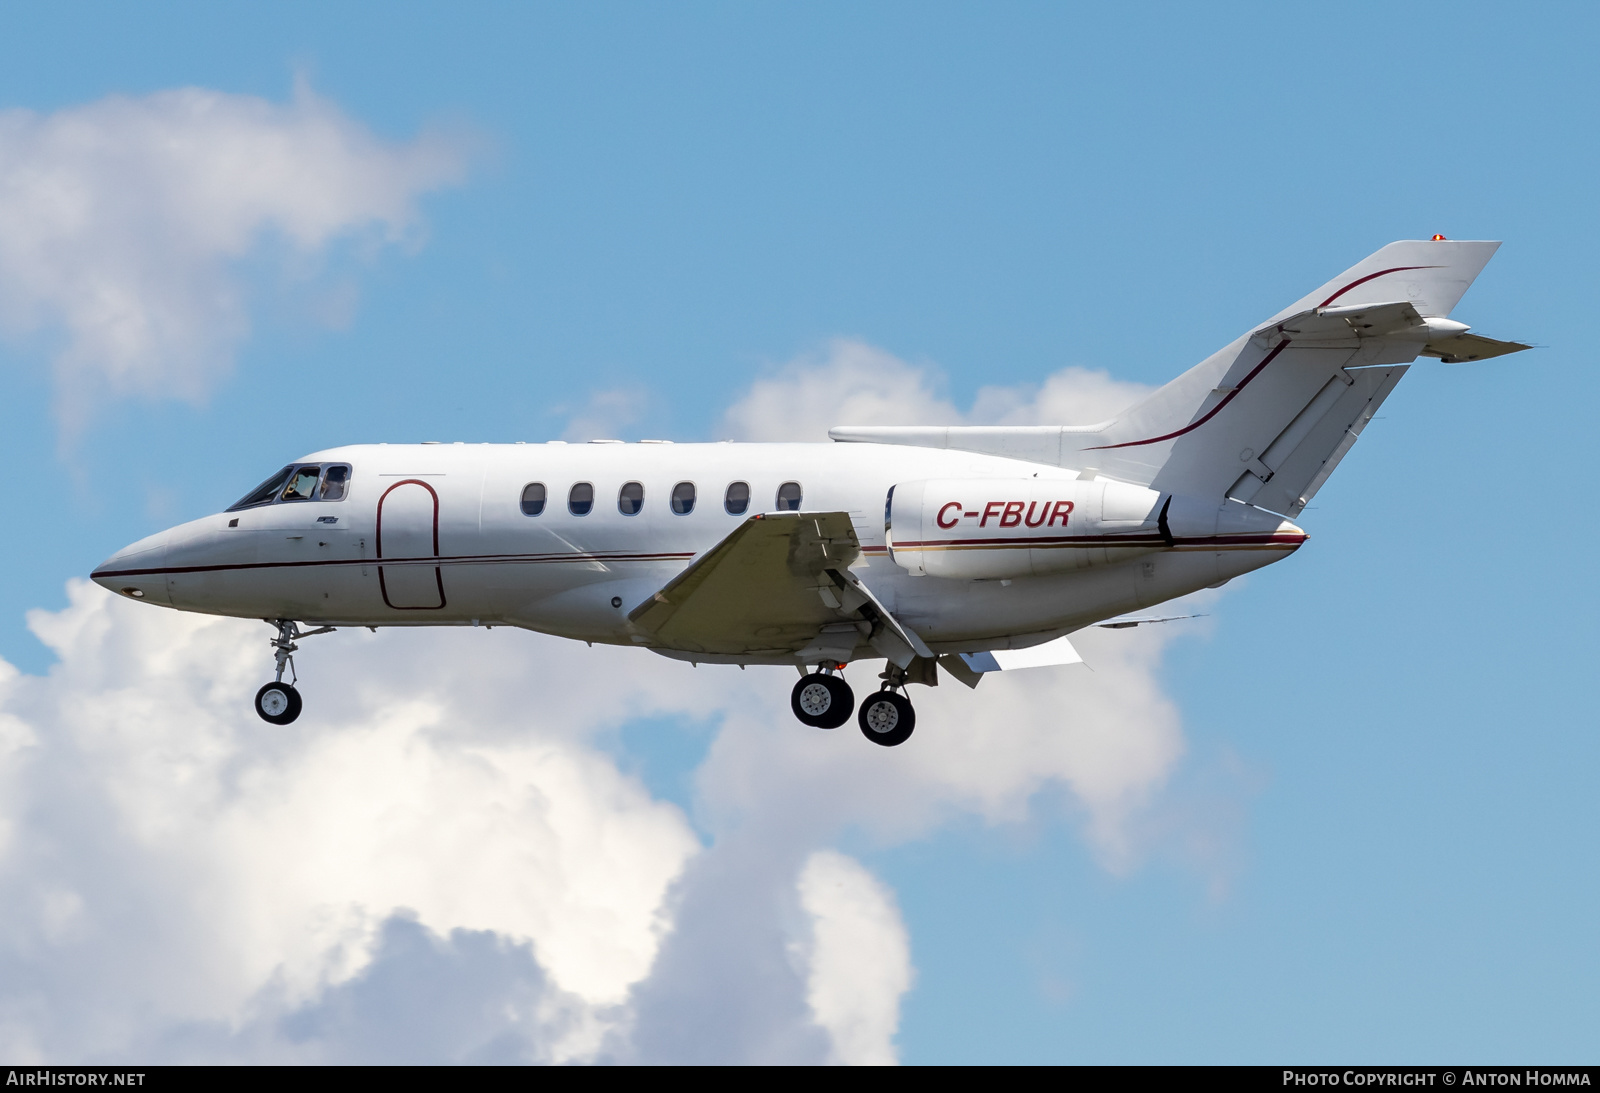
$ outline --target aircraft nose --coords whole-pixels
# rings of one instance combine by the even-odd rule
[[[140,540],[118,551],[95,568],[91,575],[92,580],[111,591],[128,598],[170,606],[165,569],[170,532],[164,531]]]

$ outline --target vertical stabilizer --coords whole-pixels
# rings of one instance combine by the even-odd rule
[[[1072,468],[1204,502],[1241,502],[1291,517],[1299,513],[1335,468],[1419,353],[1453,362],[1497,356],[1530,348],[1522,343],[1497,341],[1466,333],[1469,327],[1448,317],[1500,243],[1435,239],[1393,242],[1305,296],[1111,420],[1092,426],[839,426],[829,431],[834,440],[959,449]]]
[[[1438,240],[1393,242],[1288,307],[1114,419],[1091,429],[1063,431],[1060,462],[1168,492],[1199,498],[1231,498],[1294,516],[1305,506],[1430,339],[1456,335],[1468,328],[1447,317],[1500,244]]]

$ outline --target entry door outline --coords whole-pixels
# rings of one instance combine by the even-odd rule
[[[383,535],[383,517],[384,503],[393,491],[403,486],[416,485],[426,489],[432,499],[432,557],[439,558],[439,499],[437,493],[431,485],[421,479],[406,479],[390,485],[381,496],[378,504],[375,539],[380,591],[385,605],[396,610],[439,610],[445,608],[446,600],[442,582],[442,569],[438,566],[433,567],[439,602],[435,605],[410,606],[393,604],[390,599],[381,562],[384,556]]]

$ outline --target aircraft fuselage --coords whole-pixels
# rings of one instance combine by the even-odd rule
[[[794,663],[793,656],[709,655],[659,647],[628,621],[629,612],[753,514],[785,508],[848,512],[862,550],[853,571],[891,612],[940,653],[1025,645],[1209,586],[1285,557],[1305,536],[1291,533],[1264,544],[1188,543],[1086,553],[1068,573],[967,580],[914,574],[895,561],[884,524],[889,488],[911,480],[1074,483],[1078,472],[962,451],[852,444],[364,444],[316,452],[296,464],[350,467],[340,499],[276,500],[202,517],[136,543],[104,562],[93,578],[117,593],[187,611],[341,626],[510,625],[593,642],[644,645],[705,660]],[[1003,521],[1026,533],[1019,501],[978,495],[954,499],[987,518],[968,519],[976,534],[995,533]],[[542,511],[525,514],[524,491],[535,483],[545,487]],[[728,487],[743,483],[750,498],[741,511],[729,511]],[[1060,512],[1050,532],[1060,536],[1070,518]]]

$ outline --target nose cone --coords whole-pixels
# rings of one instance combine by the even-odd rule
[[[170,606],[166,569],[170,531],[164,531],[131,544],[104,561],[91,573],[91,578],[103,587],[128,598]]]

